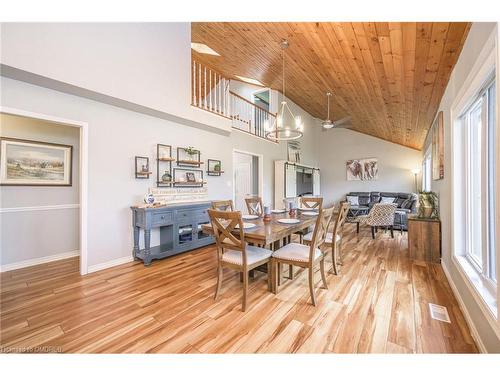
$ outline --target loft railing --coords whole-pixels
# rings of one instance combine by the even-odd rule
[[[231,105],[232,127],[260,137],[265,138],[266,128],[273,123],[276,115],[256,105],[250,101],[231,91],[230,90]]]
[[[198,108],[223,116],[232,120],[232,127],[251,134],[265,139],[266,127],[274,122],[276,115],[256,105],[250,101],[233,92],[229,92],[229,86],[230,80],[225,77],[221,74],[197,61],[192,60],[191,91],[192,105]]]
[[[192,105],[198,108],[206,110],[225,117],[230,117],[229,96],[229,80],[216,71],[194,60],[192,62]]]

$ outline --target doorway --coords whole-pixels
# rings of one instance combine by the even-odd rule
[[[261,189],[262,177],[262,155],[250,153],[245,151],[234,150],[233,153],[233,197],[235,204],[235,210],[246,211],[245,197],[253,196],[261,196],[262,188]]]
[[[78,149],[77,153],[78,163],[76,172],[79,177],[75,187],[76,198],[79,203],[58,205],[52,204],[41,207],[27,207],[15,208],[22,211],[27,209],[39,212],[43,212],[47,210],[55,211],[78,208],[78,249],[64,253],[38,258],[33,261],[16,263],[14,269],[61,259],[68,257],[74,256],[73,252],[79,255],[79,270],[81,275],[88,274],[87,255],[87,214],[88,190],[87,186],[88,176],[88,124],[84,122],[66,119],[40,113],[36,113],[8,107],[0,107],[0,113],[6,115],[33,120],[52,125],[56,128],[67,127],[76,128],[78,137]]]

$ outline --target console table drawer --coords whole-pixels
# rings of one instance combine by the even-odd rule
[[[178,210],[176,212],[176,220],[190,219],[194,219],[198,217],[208,217],[207,209],[205,208],[198,208],[200,209],[196,209]]]
[[[160,225],[171,224],[173,221],[173,213],[171,212],[165,212],[161,213],[153,213],[152,216],[152,224],[155,225]]]

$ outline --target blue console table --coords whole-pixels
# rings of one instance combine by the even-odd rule
[[[214,243],[213,237],[203,233],[201,226],[210,222],[207,211],[210,207],[210,202],[199,202],[187,204],[172,204],[167,206],[146,208],[132,207],[134,244],[133,253],[135,261],[141,259],[146,266],[150,265],[153,259],[161,259],[201,247]],[[159,228],[160,232],[160,243],[158,246],[150,247],[151,228]],[[144,249],[139,249],[139,240],[142,228],[144,232]]]

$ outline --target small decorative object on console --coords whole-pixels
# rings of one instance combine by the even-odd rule
[[[154,196],[152,195],[154,194],[148,193],[146,194],[145,194],[144,198],[144,202],[148,204],[153,204],[155,200]]]

